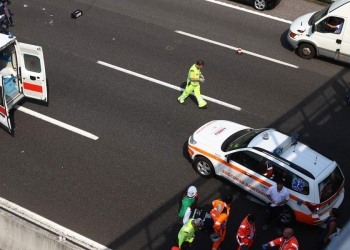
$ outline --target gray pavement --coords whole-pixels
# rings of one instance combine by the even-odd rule
[[[212,200],[227,192],[234,192],[236,199],[232,205],[233,212],[228,225],[228,237],[221,248],[230,249],[237,247],[234,237],[238,226],[248,210],[258,215],[259,232],[254,249],[260,249],[260,245],[276,236],[274,231],[261,232],[264,210],[262,206],[247,199],[246,194],[223,180],[200,178],[191,168],[185,147],[188,137],[202,124],[215,119],[225,119],[253,127],[274,127],[288,134],[299,132],[303,141],[337,161],[348,179],[350,172],[346,167],[348,162],[349,110],[343,99],[350,87],[348,66],[331,61],[317,58],[307,61],[300,58],[287,47],[284,33],[290,25],[215,5],[204,1],[189,1],[107,0],[51,1],[17,0],[11,6],[16,26],[11,29],[21,42],[41,45],[44,51],[49,88],[49,106],[26,100],[24,106],[99,136],[96,142],[17,111],[12,112],[15,129],[14,138],[1,129],[2,173],[0,180],[0,196],[111,248],[131,250],[140,249],[170,249],[180,225],[176,213],[179,198],[188,185],[197,185],[200,195],[200,206],[207,207]],[[185,107],[175,102],[179,92],[128,74],[98,65],[99,60],[178,86],[183,85],[189,66],[200,58],[207,62],[203,71],[207,81],[201,90],[203,94],[241,107],[243,111],[237,111],[209,102],[209,110],[199,110],[192,98],[187,101]],[[244,54],[238,56],[234,51],[175,33],[177,29],[233,46],[241,46],[247,50],[297,65],[296,69]],[[320,228],[296,223],[295,227],[302,249],[311,248]],[[209,236],[203,233],[198,236],[193,249],[210,249]],[[292,11],[294,16],[302,15],[295,9],[288,11],[283,8],[290,1],[283,0],[280,6],[268,12],[283,10],[275,15],[284,18]],[[78,8],[84,11],[83,16],[76,20],[70,19],[70,13]],[[321,6],[310,5],[302,9],[306,13]],[[346,199],[341,210],[346,211],[350,205]],[[349,217],[343,213],[342,221]]]

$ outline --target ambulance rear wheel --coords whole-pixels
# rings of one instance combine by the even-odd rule
[[[280,214],[280,219],[283,224],[293,224],[295,221],[296,220],[294,212],[289,206],[285,205],[283,209],[283,211],[281,215]]]
[[[200,156],[196,158],[193,163],[193,166],[197,173],[203,177],[208,178],[212,177],[215,173],[214,168],[212,164],[207,158]]]
[[[306,43],[301,43],[298,48],[298,52],[299,56],[305,59],[310,59],[314,57],[315,53],[315,49],[313,45]]]

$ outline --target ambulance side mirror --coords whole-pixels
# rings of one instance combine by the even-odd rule
[[[230,162],[231,154],[227,155],[226,154],[226,159],[228,163]]]

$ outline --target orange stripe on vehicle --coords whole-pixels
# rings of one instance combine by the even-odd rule
[[[245,174],[247,173],[240,168],[223,160],[222,159],[207,152],[193,146],[188,146],[190,149],[190,147],[195,150],[208,157],[218,161],[227,166],[243,174]],[[251,176],[251,178],[257,181],[266,186],[270,187],[271,185],[271,184],[255,176]]]
[[[313,225],[321,223],[321,222],[318,218],[314,218],[313,219],[312,214],[306,214],[302,212],[295,210],[293,210],[295,214],[296,218],[296,220],[307,224]]]
[[[30,84],[32,83],[23,82],[24,89],[36,92],[38,92],[42,93],[43,91],[42,86],[38,85]]]
[[[188,150],[194,150],[208,157],[220,162],[221,163],[245,175],[245,171],[244,171],[238,167],[225,161],[218,157],[200,149],[196,147],[192,146],[188,146]],[[312,214],[306,214],[302,212],[296,210],[292,210],[296,213],[295,214],[297,221],[298,221],[313,225],[322,223],[320,222],[322,221],[318,218],[314,218],[313,219]],[[251,176],[253,179],[264,185],[268,187],[272,186],[271,184],[255,176]],[[293,200],[297,201],[300,199],[294,195],[290,194],[290,198]],[[306,201],[303,201],[301,204],[306,205]],[[341,192],[342,186],[339,191],[337,193]]]
[[[192,158],[192,157],[194,153],[194,151],[189,148],[188,147],[188,152],[191,158]]]
[[[223,160],[222,159],[207,152],[193,146],[188,146],[189,149],[190,147],[195,150],[208,157],[218,161],[227,166],[243,174],[245,174],[245,171],[244,171],[240,168]],[[260,183],[268,187],[269,187],[273,186],[269,183],[255,176],[251,176],[251,178]],[[291,194],[290,193],[290,198],[293,200],[297,201],[300,199],[295,196]],[[306,201],[303,201],[302,204],[305,205],[306,205]]]

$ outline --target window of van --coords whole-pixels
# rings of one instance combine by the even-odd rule
[[[319,183],[319,189],[320,201],[321,203],[325,201],[334,195],[339,189],[344,181],[344,178],[341,172],[339,167],[337,166],[335,169],[329,176]]]
[[[278,181],[276,180],[281,179],[285,182],[284,186],[289,189],[299,193],[301,194],[308,195],[310,190],[309,186],[309,182],[294,173],[283,168],[272,162],[270,162],[273,168],[273,181]]]
[[[42,72],[41,71],[40,58],[32,55],[24,54],[24,58],[25,66],[26,70],[38,73]]]
[[[321,21],[316,27],[316,31],[322,33],[328,33],[341,34],[344,22],[344,19],[342,18],[331,16],[332,17],[328,17]]]

